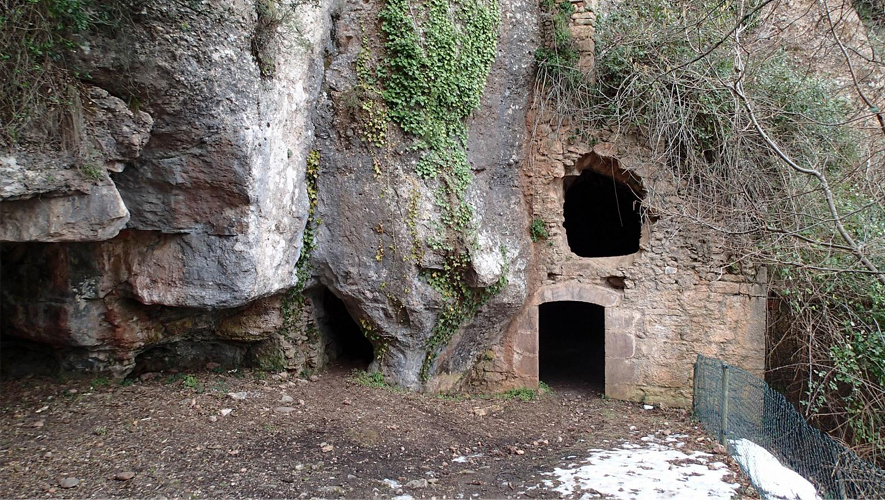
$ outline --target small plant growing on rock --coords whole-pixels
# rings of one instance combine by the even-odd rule
[[[103,172],[99,167],[95,165],[90,163],[86,163],[81,166],[79,170],[82,175],[86,178],[90,180],[96,181],[101,180],[103,176]]]
[[[369,373],[365,371],[355,371],[351,378],[352,381],[358,384],[366,387],[381,388],[388,388],[391,386],[385,382],[383,375],[379,372]]]
[[[537,242],[541,240],[546,240],[549,238],[549,234],[546,228],[544,221],[541,218],[537,217],[532,220],[530,227],[530,236],[533,242]]]
[[[111,383],[110,382],[107,378],[100,377],[93,380],[91,385],[93,389],[96,389],[107,386]]]

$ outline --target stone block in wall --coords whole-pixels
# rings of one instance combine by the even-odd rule
[[[597,285],[586,283],[569,282],[550,286],[544,288],[536,295],[536,303],[539,304],[550,302],[565,301],[574,301],[585,302],[599,305],[605,307],[612,307],[618,305],[621,299],[620,294],[613,290]]]
[[[653,381],[656,387],[665,388],[680,388],[690,386],[693,372],[693,361],[692,356],[688,355],[669,358],[670,363],[648,363],[643,366],[643,379],[646,381]]]
[[[634,357],[636,350],[635,341],[635,337],[632,333],[623,331],[614,331],[607,327],[605,337],[605,346],[606,360],[613,359],[629,359]]]
[[[571,19],[574,24],[578,26],[594,26],[596,22],[596,17],[594,11],[579,11],[572,15]]]
[[[710,292],[719,294],[732,295],[737,295],[749,291],[745,289],[746,285],[743,283],[738,282],[716,281],[708,284]]]
[[[523,354],[514,354],[514,374],[521,379],[532,380],[537,381],[539,376],[539,365],[537,355]]]
[[[624,385],[635,384],[637,377],[637,368],[635,360],[621,359],[607,359],[605,365],[605,376],[606,384]]]
[[[633,400],[640,401],[651,404],[655,404],[667,407],[688,407],[691,405],[692,397],[691,389],[687,387],[679,389],[669,388],[663,388],[649,385],[649,386],[634,387],[634,394],[639,396],[633,398]]]
[[[537,317],[537,310],[534,313],[518,320],[518,330],[515,334],[513,351],[522,354],[537,354],[538,350]]]
[[[606,330],[613,331],[625,332],[633,334],[641,327],[643,316],[641,312],[623,308],[610,308],[605,310],[605,318]]]
[[[613,384],[606,381],[605,388],[605,395],[610,398],[628,401],[642,401],[645,394],[634,385],[630,384]]]

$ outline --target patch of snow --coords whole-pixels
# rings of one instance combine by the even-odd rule
[[[757,489],[764,498],[771,499],[796,500],[812,500],[819,499],[816,489],[811,483],[797,473],[781,464],[778,460],[765,449],[749,440],[740,439],[738,440],[728,440],[733,449],[735,460],[739,462],[750,478]]]
[[[478,454],[474,454],[467,456],[459,456],[452,459],[452,462],[459,463],[465,463],[469,460],[468,459],[480,457],[483,455],[480,453],[476,453]]]
[[[689,437],[688,435],[684,434],[672,434],[668,436],[666,436],[665,441],[669,443],[677,442],[680,440],[678,439],[683,439]]]
[[[603,495],[626,500],[650,500],[664,498],[690,498],[731,500],[739,485],[725,482],[725,478],[732,473],[724,463],[711,461],[712,455],[700,452],[687,454],[674,448],[668,442],[646,442],[645,446],[626,444],[612,450],[592,450],[590,455],[579,467],[556,468],[545,475],[553,476],[554,480],[545,480],[545,486],[565,497],[594,498]]]
[[[646,410],[650,410],[654,409],[654,406],[650,405],[643,405],[643,409]]]
[[[389,479],[383,479],[382,482],[392,489],[397,489],[402,487],[401,483],[395,480]]]

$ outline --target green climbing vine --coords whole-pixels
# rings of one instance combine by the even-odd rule
[[[319,151],[311,151],[308,155],[306,165],[306,182],[309,205],[308,216],[308,221],[303,233],[301,254],[296,264],[297,284],[289,290],[281,302],[282,325],[279,330],[280,335],[292,338],[300,332],[300,324],[303,314],[306,298],[303,294],[304,285],[310,276],[309,260],[316,243],[315,241],[316,227],[319,222],[315,216],[315,212],[317,204],[317,183],[319,174],[320,156]],[[317,340],[317,331],[312,325],[304,332],[310,342]]]
[[[355,90],[353,106],[359,108],[358,117],[363,141],[379,149],[383,148],[387,141],[387,131],[389,119],[387,108],[381,96],[381,91],[378,86],[378,79],[374,65],[368,37],[363,27],[364,34],[361,40],[360,50],[355,65],[357,84]],[[373,158],[373,167],[378,175],[381,168],[373,150],[372,152]]]
[[[502,246],[501,251],[504,264],[500,278],[491,286],[484,288],[473,288],[468,285],[467,274],[470,270],[469,257],[465,254],[448,256],[442,270],[426,270],[422,274],[432,288],[443,296],[444,304],[426,346],[426,355],[422,365],[420,375],[425,381],[429,376],[429,370],[441,351],[451,340],[463,324],[473,319],[478,309],[506,287],[508,270],[506,249]]]
[[[498,0],[389,0],[379,16],[383,33],[385,54],[379,69],[383,85],[381,92],[389,119],[414,139],[409,149],[420,153],[415,169],[416,176],[428,182],[437,182],[433,200],[441,212],[440,220],[435,222],[438,233],[425,242],[427,246],[444,254],[444,269],[422,270],[420,276],[443,297],[443,304],[431,335],[425,345],[426,356],[421,369],[421,377],[427,380],[433,362],[463,324],[474,317],[478,308],[506,286],[506,268],[497,284],[483,288],[470,287],[467,277],[470,269],[470,250],[474,245],[475,211],[465,196],[473,178],[466,151],[468,131],[467,120],[480,103],[491,67],[497,52],[497,33],[500,20]],[[407,221],[413,244],[410,257],[418,264],[423,256],[423,247],[417,240],[418,191],[413,190],[409,200]]]
[[[416,139],[411,148],[423,152],[416,166],[416,174],[423,179],[439,178],[441,182],[436,204],[443,209],[443,223],[459,231],[464,229],[473,216],[473,209],[464,197],[472,176],[465,149],[467,134],[466,120],[479,105],[490,69],[497,51],[497,32],[500,16],[497,0],[427,0],[417,3],[406,0],[390,0],[379,15],[386,38],[383,67],[386,77],[382,94],[388,109],[388,117]]]
[[[375,358],[381,360],[387,352],[388,346],[386,339],[381,336],[376,328],[369,319],[360,319],[359,323],[360,329],[363,334],[371,343],[373,345]]]
[[[530,237],[533,242],[537,242],[543,240],[547,240],[549,237],[549,233],[547,230],[545,222],[541,218],[537,217],[532,220],[530,227]]]

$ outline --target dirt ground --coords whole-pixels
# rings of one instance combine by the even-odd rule
[[[610,448],[621,442],[637,442],[646,435],[688,434],[686,448],[715,453],[715,446],[686,411],[677,409],[643,409],[644,405],[604,399],[584,387],[554,386],[552,392],[525,402],[516,395],[445,397],[367,386],[368,376],[358,382],[350,371],[334,369],[305,380],[283,373],[215,371],[188,375],[150,374],[143,380],[120,384],[102,379],[63,380],[50,378],[0,381],[0,498],[122,497],[167,498],[244,497],[273,498],[390,498],[406,494],[418,498],[538,498],[559,496],[542,483],[542,473],[593,448]],[[754,496],[734,462],[721,453],[716,459],[727,463],[740,485],[737,496]]]

